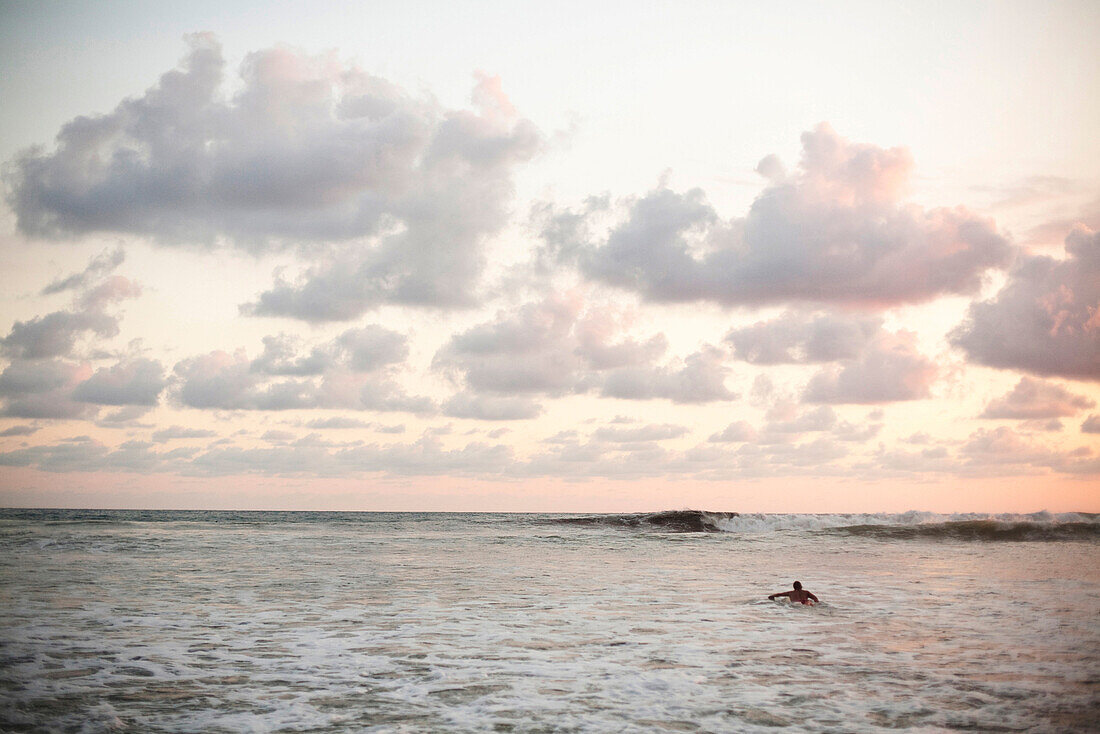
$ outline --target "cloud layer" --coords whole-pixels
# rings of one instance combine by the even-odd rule
[[[198,33],[182,61],[149,89],[102,114],[77,117],[62,127],[53,146],[26,149],[6,165],[7,198],[24,245],[122,235],[137,257],[209,257],[211,248],[236,248],[281,263],[271,282],[233,295],[231,318],[250,318],[250,349],[180,346],[145,319],[134,319],[144,341],[123,333],[123,309],[144,291],[124,273],[125,252],[110,249],[30,293],[45,306],[14,319],[0,346],[0,464],[52,471],[167,472],[194,475],[365,476],[745,479],[755,477],[950,477],[1100,473],[1098,394],[1079,381],[1100,381],[1100,234],[1081,227],[1068,236],[1065,258],[1029,254],[1013,246],[992,221],[963,207],[925,208],[907,199],[915,168],[908,150],[850,142],[824,124],[804,133],[796,166],[767,155],[755,169],[764,182],[748,210],[730,219],[702,188],[672,189],[667,182],[634,196],[590,195],[572,209],[549,201],[532,206],[527,229],[512,214],[514,182],[548,141],[508,100],[497,77],[476,74],[468,109],[449,109],[426,93],[412,93],[328,54],[316,56],[281,47],[256,51],[231,73],[215,38]],[[991,393],[962,394],[973,379],[959,353],[976,363],[1018,372]],[[305,320],[301,338],[257,318]],[[967,308],[964,299],[1001,277],[1004,288]],[[1064,181],[1037,179],[1028,184],[1060,192]],[[487,252],[505,254],[491,269]]]

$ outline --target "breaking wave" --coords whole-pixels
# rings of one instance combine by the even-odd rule
[[[593,515],[554,518],[553,522],[574,525],[601,526],[681,533],[686,532],[752,534],[807,531],[881,539],[929,539],[991,541],[1024,541],[1100,540],[1100,515],[1087,513],[975,514],[944,514],[921,512],[891,514],[774,514],[676,510],[652,513]]]
[[[578,525],[610,526],[626,528],[637,528],[661,530],[672,532],[720,532],[724,530],[723,524],[737,517],[738,513],[711,512],[696,510],[673,510],[654,513],[621,514],[555,518],[554,522],[565,524]]]

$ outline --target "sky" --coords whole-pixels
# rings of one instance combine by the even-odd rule
[[[31,507],[617,512],[683,508],[752,512],[1100,512],[1100,94],[1100,5],[1093,2],[764,3],[710,2],[189,2],[0,2],[0,273],[0,506]]]

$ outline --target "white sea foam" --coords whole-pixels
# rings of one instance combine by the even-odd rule
[[[765,533],[796,530],[818,530],[873,526],[894,527],[941,525],[956,523],[993,522],[1004,524],[1048,526],[1076,523],[1092,525],[1100,528],[1100,516],[1077,513],[1057,513],[1041,512],[1024,514],[1008,513],[956,513],[948,514],[914,511],[900,513],[818,514],[770,514],[752,513],[740,514],[730,517],[715,517],[714,524],[721,531],[739,533]]]

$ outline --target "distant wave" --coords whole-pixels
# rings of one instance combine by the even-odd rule
[[[839,528],[834,531],[845,534],[887,539],[949,539],[983,541],[1051,541],[1100,539],[1100,522],[1060,522],[1048,523],[1026,522],[1006,522],[994,520],[972,520],[907,526],[875,525],[861,525]]]
[[[1039,541],[1100,539],[1100,515],[1085,513],[978,514],[974,513],[952,514],[913,512],[893,514],[773,514],[678,510],[653,513],[595,515],[553,518],[552,522],[575,525],[603,526],[669,532],[720,532],[740,534],[759,534],[796,531],[813,531],[881,539],[931,539],[989,541],[1035,540]]]
[[[695,510],[676,510],[653,513],[619,514],[615,515],[600,515],[554,518],[553,522],[576,525],[613,526],[627,528],[644,528],[676,532],[720,532],[724,530],[721,523],[737,517],[737,513],[711,512]]]

